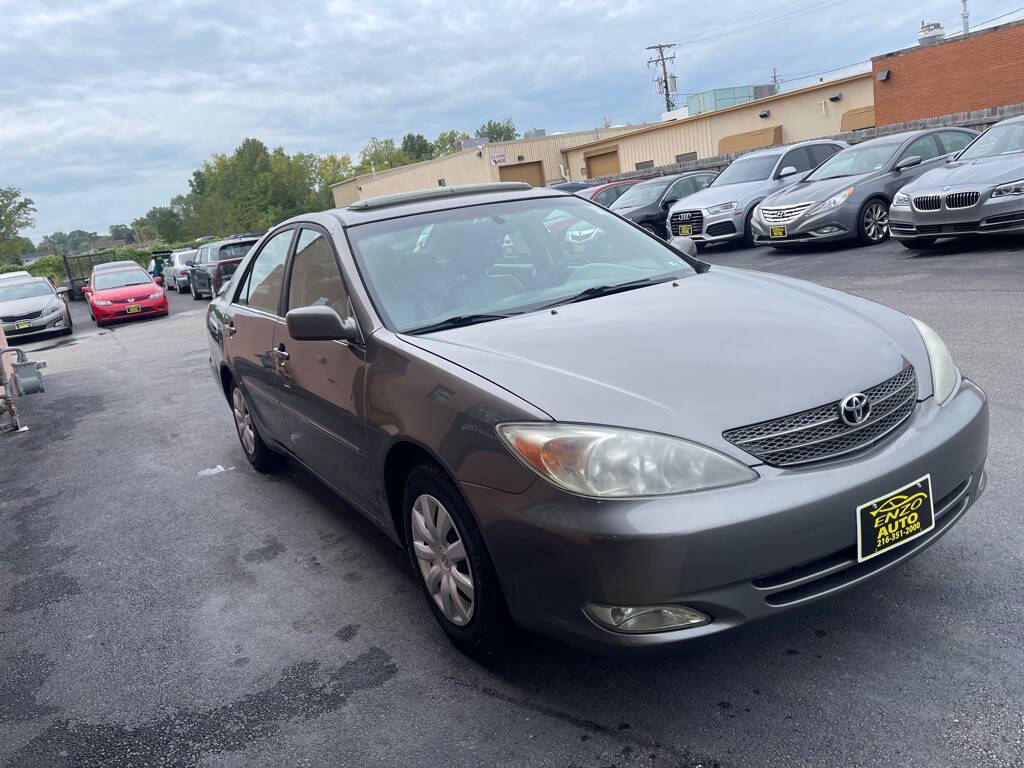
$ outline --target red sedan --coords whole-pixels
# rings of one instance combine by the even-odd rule
[[[630,188],[643,180],[641,179],[624,179],[594,186],[581,190],[575,193],[581,197],[592,200],[606,207],[608,207],[620,196]]]
[[[84,290],[92,318],[99,327],[114,321],[146,316],[166,316],[168,312],[168,301],[165,293],[159,282],[161,278],[154,279],[138,265],[94,270]]]

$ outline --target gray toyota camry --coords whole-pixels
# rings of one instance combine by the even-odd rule
[[[855,239],[867,245],[880,243],[889,236],[889,205],[900,188],[943,162],[945,156],[966,146],[977,135],[976,131],[952,127],[898,133],[865,141],[837,153],[795,184],[773,194],[762,201],[753,218],[754,242],[781,248],[789,245]]]
[[[692,241],[665,242],[589,200],[520,183],[442,189],[360,201],[346,208],[295,217],[270,230],[246,256],[230,286],[210,304],[206,319],[213,374],[230,407],[243,452],[257,470],[270,471],[287,458],[299,462],[405,548],[430,609],[451,640],[467,653],[484,653],[514,624],[589,648],[640,649],[664,646],[716,632],[817,600],[887,571],[931,545],[960,519],[984,489],[989,415],[984,392],[959,372],[944,342],[929,326],[880,304],[798,280],[706,265],[695,258]]]
[[[930,171],[902,189],[894,198],[890,210],[891,234],[910,249],[930,247],[938,237],[993,234],[1024,231],[1024,116],[1005,120],[993,126],[947,163]]]

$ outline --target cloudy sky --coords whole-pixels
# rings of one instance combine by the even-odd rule
[[[357,153],[370,135],[399,137],[411,130],[432,138],[449,127],[473,132],[483,121],[511,116],[520,130],[535,126],[554,131],[657,119],[660,112],[644,48],[655,42],[679,42],[675,67],[682,92],[768,81],[775,66],[788,89],[818,80],[795,78],[841,67],[914,42],[921,19],[942,21],[949,32],[959,29],[960,0],[651,0],[377,1],[197,2],[190,0],[71,0],[0,0],[0,186],[16,185],[37,202],[37,226],[28,236],[78,228],[104,232],[187,190],[189,174],[214,152],[230,153],[245,136],[291,151]],[[982,22],[1018,7],[1016,0],[970,0],[972,21]]]

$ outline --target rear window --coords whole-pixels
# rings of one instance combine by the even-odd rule
[[[221,260],[238,259],[243,258],[254,245],[255,241],[240,243],[234,243],[222,246],[219,250],[217,255],[217,259]]]

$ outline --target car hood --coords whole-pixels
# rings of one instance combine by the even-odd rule
[[[1024,153],[982,158],[961,162],[955,162],[942,165],[927,172],[903,188],[904,192],[911,190],[917,192],[936,187],[970,185],[988,186],[1024,178]]]
[[[117,300],[121,300],[129,298],[145,299],[160,288],[154,283],[148,283],[146,284],[134,285],[96,291],[93,293],[93,297],[99,299],[112,301]]]
[[[39,296],[0,302],[0,315],[7,316],[21,315],[43,310],[48,305],[54,302],[56,297],[50,293],[49,295]]]
[[[834,195],[849,187],[866,182],[878,177],[879,173],[870,173],[816,181],[796,183],[769,196],[762,202],[762,206],[783,206],[811,202],[817,203],[828,199]]]
[[[488,379],[536,406],[558,421],[604,424],[682,436],[746,460],[751,458],[723,440],[722,431],[820,406],[879,383],[898,373],[909,359],[919,371],[919,397],[931,392],[927,355],[916,328],[907,316],[870,301],[790,278],[716,267],[708,273],[561,307],[556,314],[544,311],[423,336],[402,336],[410,343]]]
[[[758,181],[730,184],[718,187],[711,186],[682,198],[672,206],[672,210],[690,210],[702,208],[706,208],[728,202],[737,201],[741,207],[747,205],[749,201],[763,194],[769,187],[770,181]]]

